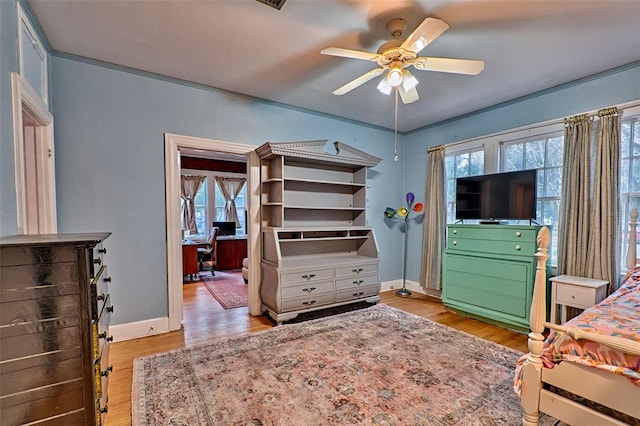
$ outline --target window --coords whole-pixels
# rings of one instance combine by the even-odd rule
[[[546,135],[538,136],[534,139],[524,140],[517,140],[503,143],[501,149],[501,170],[505,172],[532,169],[537,169],[537,203],[536,216],[538,223],[550,227],[552,238],[550,250],[551,264],[557,264],[558,219],[562,180],[563,137],[562,133],[553,133]],[[510,221],[514,223],[519,221]]]
[[[456,178],[470,176],[479,175],[484,173],[484,148],[480,147],[463,152],[458,152],[446,155],[445,160],[446,189],[447,209],[447,223],[455,223],[455,214],[456,208],[455,204]]]
[[[246,219],[245,215],[246,209],[246,182],[242,188],[235,201],[238,218],[240,222],[240,227],[236,231],[237,234],[246,234]],[[217,184],[215,186],[215,207],[216,221],[225,221],[225,200]]]
[[[622,245],[621,250],[621,259],[623,271],[625,267],[625,261],[627,250],[627,246],[629,239],[629,228],[628,224],[630,211],[634,206],[640,211],[640,115],[623,120],[621,130],[621,141],[620,154],[621,160],[620,185],[621,221],[622,236],[620,239]],[[637,249],[637,253],[640,253],[640,232],[636,235]]]

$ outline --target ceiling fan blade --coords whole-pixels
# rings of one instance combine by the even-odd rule
[[[375,61],[379,55],[376,53],[367,52],[341,48],[333,47],[329,47],[321,50],[320,54],[349,58],[366,60]]]
[[[416,69],[421,70],[454,73],[472,75],[478,75],[484,68],[484,61],[447,58],[418,57],[413,64]]]
[[[400,94],[400,96],[404,104],[409,104],[414,102],[418,100],[419,98],[418,93],[415,87],[408,91],[404,89],[403,85],[396,87]]]
[[[380,75],[384,70],[383,68],[376,68],[364,74],[341,87],[337,89],[332,93],[335,95],[342,95],[356,88],[374,78]]]
[[[402,48],[415,52],[416,54],[429,44],[449,28],[449,25],[440,19],[432,18],[426,18],[400,46]]]

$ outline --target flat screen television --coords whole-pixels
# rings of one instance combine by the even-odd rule
[[[536,204],[537,170],[525,170],[458,178],[456,180],[456,219],[481,220],[485,221],[510,220],[536,220]]]
[[[213,222],[212,225],[214,227],[218,227],[219,229],[219,235],[236,235],[236,223],[232,221],[228,222],[224,221],[226,222]]]

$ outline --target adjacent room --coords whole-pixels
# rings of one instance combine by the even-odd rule
[[[150,1],[0,0],[0,423],[87,425],[347,424],[496,425],[640,425],[640,128],[640,1],[573,0],[569,1],[286,0]]]

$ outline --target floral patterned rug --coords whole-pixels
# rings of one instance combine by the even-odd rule
[[[345,424],[397,425],[521,425],[521,411],[518,398],[512,390],[513,367],[521,353],[384,305],[377,305],[365,309],[289,325],[281,325],[267,331],[136,359],[134,363],[132,394],[132,422],[136,425],[320,425]],[[552,424],[546,416],[541,424]]]
[[[242,271],[216,271],[214,276],[207,274],[201,276],[202,282],[209,292],[220,304],[225,310],[248,306],[248,286],[244,283],[241,272]]]

